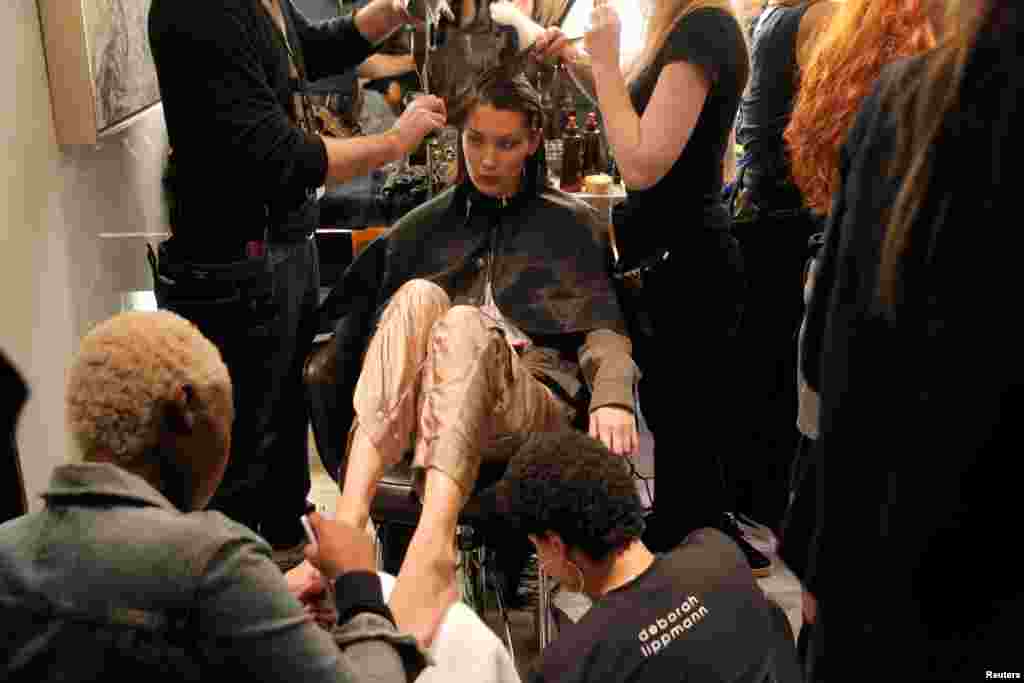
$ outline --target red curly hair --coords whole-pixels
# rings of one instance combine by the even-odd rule
[[[919,54],[935,46],[936,38],[929,16],[930,0],[847,0],[839,10],[814,48],[814,53],[803,74],[793,113],[784,134],[791,156],[793,179],[802,192],[807,206],[816,212],[824,214],[829,211],[833,194],[838,185],[838,163],[839,149],[853,123],[856,113],[885,65],[899,58]]]

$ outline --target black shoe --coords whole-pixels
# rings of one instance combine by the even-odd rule
[[[771,559],[752,546],[745,538],[735,516],[727,512],[722,514],[722,521],[717,528],[730,537],[738,545],[745,556],[751,568],[753,576],[757,578],[764,578],[770,575],[772,570]]]

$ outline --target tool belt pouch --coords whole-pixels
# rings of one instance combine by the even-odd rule
[[[216,343],[217,338],[234,330],[244,330],[251,336],[261,332],[270,336],[278,316],[275,300],[275,290],[270,261],[266,255],[230,263],[205,264],[176,258],[168,239],[155,249],[147,244],[147,256],[154,279],[154,292],[159,308],[172,311],[193,322]]]

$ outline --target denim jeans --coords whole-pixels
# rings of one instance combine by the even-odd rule
[[[310,486],[307,448],[308,416],[302,380],[302,369],[316,333],[316,311],[318,303],[319,267],[315,239],[305,239],[291,243],[269,243],[264,257],[231,264],[199,264],[176,261],[169,251],[161,250],[156,291],[159,307],[173,311],[192,321],[219,349],[232,377],[235,418],[232,431],[232,451],[225,477],[210,506],[261,534],[273,546],[293,545],[302,539],[299,521]]]

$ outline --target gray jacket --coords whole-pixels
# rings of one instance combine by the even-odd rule
[[[237,676],[246,681],[410,681],[426,663],[413,638],[398,634],[388,618],[364,611],[329,633],[308,620],[271,558],[271,549],[257,534],[216,512],[182,513],[142,478],[110,464],[76,464],[57,467],[52,477],[44,509],[0,525],[0,680],[115,680],[119,674],[136,674],[146,683],[162,680],[227,680]],[[337,581],[339,596],[346,591],[346,575]],[[366,595],[355,601],[366,605]]]

